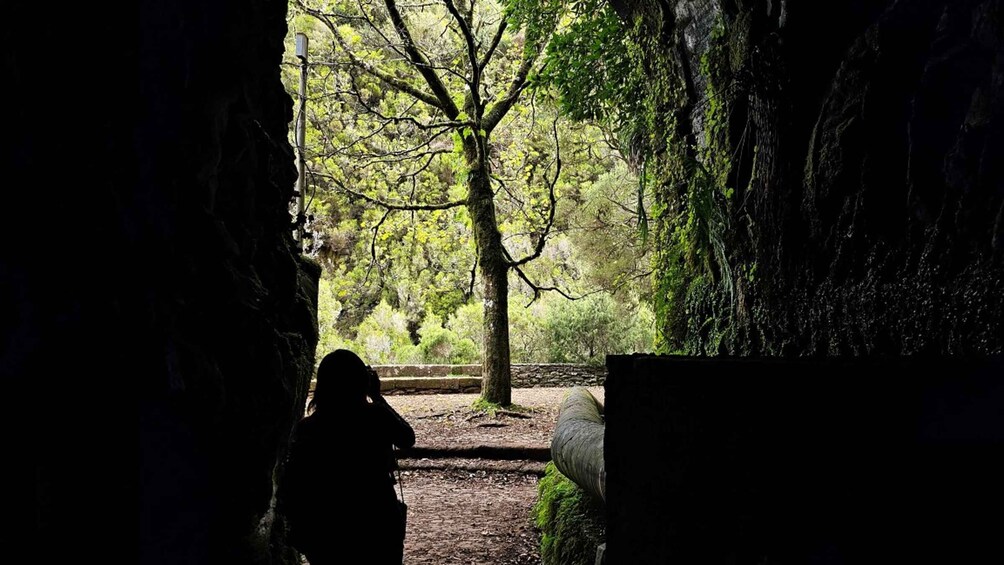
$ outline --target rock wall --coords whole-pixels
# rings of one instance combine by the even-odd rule
[[[1004,340],[1004,164],[1004,7],[1000,0],[905,0],[793,3],[782,0],[618,0],[612,3],[632,30],[652,86],[644,91],[647,107],[656,109],[649,135],[657,246],[656,304],[663,350],[696,354],[787,355],[1000,353]]]
[[[6,485],[30,506],[2,536],[4,555],[30,555],[39,562],[60,562],[63,553],[92,556],[104,562],[157,563],[258,563],[292,561],[272,511],[273,478],[293,421],[302,413],[316,342],[316,283],[320,270],[301,258],[292,241],[288,211],[296,172],[286,134],[293,107],[278,78],[287,11],[284,0],[202,3],[178,0],[125,6],[74,5],[51,15],[24,1],[5,5],[3,29],[5,91],[23,101],[4,116],[3,157],[8,183],[0,205],[0,311],[4,311],[0,371],[18,410],[5,411],[4,430],[16,430],[10,454],[27,454],[29,473]]]

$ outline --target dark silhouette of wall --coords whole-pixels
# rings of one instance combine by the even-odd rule
[[[605,442],[608,564],[670,563],[753,565],[763,564],[998,563],[1004,559],[1000,536],[1004,523],[1000,509],[1004,501],[1004,360],[890,359],[773,360],[634,356],[609,356],[607,365]]]
[[[1004,150],[1004,5],[1000,0],[867,0],[800,2],[780,0],[611,0],[631,30],[652,85],[644,95],[648,122],[668,126],[643,132],[655,140],[647,171],[654,171],[655,301],[665,349],[703,356],[779,356],[792,360],[763,362],[720,359],[611,358],[606,386],[606,455],[609,522],[607,556],[612,563],[976,563],[1001,561],[1002,448],[1004,444],[1002,361],[981,365],[938,356],[1001,354],[1004,343]],[[892,361],[849,360],[877,355],[921,356]],[[701,180],[695,161],[719,176]],[[687,233],[686,222],[703,227]],[[680,233],[693,236],[680,246]]]
[[[296,174],[286,134],[293,107],[279,81],[286,3],[281,0],[202,2],[180,0],[123,5],[83,4],[52,6],[15,1],[2,8],[2,73],[6,101],[2,130],[4,187],[0,200],[0,368],[7,449],[3,458],[14,508],[6,508],[8,524],[0,533],[0,553],[46,563],[65,559],[137,563],[252,563],[288,559],[271,506],[274,468],[302,406],[313,365],[317,268],[300,258],[293,245],[287,208]]]

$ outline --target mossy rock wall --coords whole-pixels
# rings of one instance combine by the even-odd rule
[[[647,179],[657,201],[652,211],[656,246],[655,304],[659,320],[660,348],[667,353],[756,355],[962,354],[1001,352],[1004,338],[1004,169],[999,155],[1004,154],[1004,12],[1001,0],[789,3],[782,1],[668,0],[645,2],[612,2],[632,33],[636,66],[651,80],[642,93],[646,124]]]
[[[602,503],[596,500],[557,470],[552,461],[546,467],[544,476],[538,484],[538,501],[534,509],[535,523],[542,533],[541,546],[542,565],[591,565],[595,563],[597,547],[605,541],[605,526]]]

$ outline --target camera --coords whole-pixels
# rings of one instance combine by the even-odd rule
[[[369,396],[379,395],[380,389],[380,384],[379,377],[376,371],[371,367],[367,365],[366,370],[368,377],[368,389]]]

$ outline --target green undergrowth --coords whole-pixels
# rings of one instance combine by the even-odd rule
[[[542,533],[541,542],[541,557],[543,565],[570,565],[591,564],[595,563],[596,547],[605,541],[605,527],[602,504],[558,471],[552,461],[545,467],[545,475],[538,484],[538,500],[533,510],[535,523]]]

